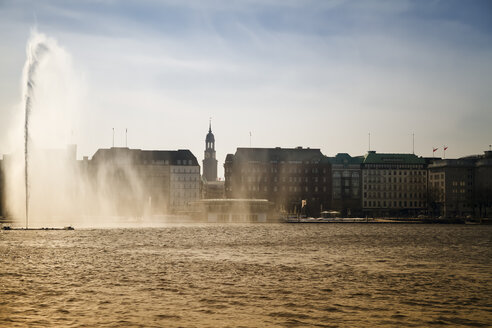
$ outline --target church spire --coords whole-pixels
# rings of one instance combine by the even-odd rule
[[[205,140],[205,148],[203,164],[203,174],[204,178],[208,181],[217,181],[217,167],[218,161],[216,160],[215,143],[215,138],[212,132],[211,127],[211,116],[209,119],[209,130]]]

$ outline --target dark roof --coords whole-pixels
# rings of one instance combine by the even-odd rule
[[[211,120],[209,123],[209,130],[207,135],[206,136],[206,142],[214,142],[215,140],[213,132],[212,134],[211,125]]]
[[[374,151],[369,151],[365,156],[363,163],[366,164],[426,164],[425,160],[421,157],[418,157],[414,154],[389,153],[377,153]]]
[[[237,148],[236,152],[234,156],[234,160],[253,162],[269,162],[274,161],[278,162],[299,161],[305,162],[314,160],[319,161],[323,160],[326,157],[321,153],[320,149],[303,148],[299,147],[295,148],[282,148],[278,147],[276,148]]]
[[[172,165],[177,165],[178,161],[187,161],[182,163],[184,165],[190,165],[189,162],[191,159],[191,165],[199,166],[197,159],[190,150],[182,150],[184,149],[170,151],[154,150],[146,150],[123,148],[116,148],[114,147],[109,149],[98,149],[91,159],[96,163],[101,162],[115,161],[132,164],[150,164],[155,161],[168,161],[167,164]]]
[[[214,142],[215,140],[214,135],[210,130],[206,136],[206,142]]]
[[[364,158],[363,156],[359,156],[353,157],[346,153],[339,153],[334,157],[329,157],[329,159],[330,163],[335,164],[360,164],[363,162]]]
[[[468,158],[469,159],[444,159],[436,161],[429,165],[429,168],[450,167],[473,167],[475,164],[476,160]]]
[[[234,159],[234,154],[227,154],[226,157],[225,162],[232,162]]]

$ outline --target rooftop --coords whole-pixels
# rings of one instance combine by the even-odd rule
[[[235,159],[243,161],[256,162],[269,162],[273,161],[282,162],[296,161],[301,162],[314,161],[321,161],[325,159],[325,156],[321,153],[320,149],[299,147],[295,148],[283,148],[278,147],[274,148],[237,148],[234,158]],[[229,154],[227,159],[232,159]]]
[[[365,155],[363,163],[366,164],[426,164],[425,159],[419,157],[414,154],[394,153],[376,153],[376,151],[370,151]]]
[[[199,165],[197,160],[190,150],[185,149],[175,150],[148,150],[134,149],[119,147],[115,147],[108,149],[98,149],[91,159],[95,162],[114,161],[120,161],[135,164],[150,163],[154,161],[167,161],[168,164],[175,165],[184,160],[188,165]]]

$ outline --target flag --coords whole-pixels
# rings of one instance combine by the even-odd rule
[[[447,145],[445,148],[444,146],[444,151],[448,149]]]
[[[436,152],[438,149],[439,148],[433,148],[433,152]]]

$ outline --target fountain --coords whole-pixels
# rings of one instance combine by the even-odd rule
[[[27,57],[24,72],[24,90],[23,94],[25,102],[24,103],[24,162],[25,168],[24,172],[25,194],[25,209],[26,229],[28,229],[29,221],[29,135],[29,119],[30,119],[33,91],[35,84],[36,70],[44,54],[50,50],[45,43],[38,38],[31,38],[31,39],[27,47]]]

